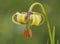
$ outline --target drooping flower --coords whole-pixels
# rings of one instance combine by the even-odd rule
[[[16,24],[21,24],[26,25],[26,28],[24,29],[23,36],[25,38],[30,37],[28,38],[32,39],[32,29],[31,31],[30,26],[39,26],[37,25],[41,24],[42,18],[41,14],[36,12],[24,12],[20,13],[19,12],[15,13],[12,17],[12,21]],[[17,16],[17,19],[16,17],[17,20],[15,20],[15,16]]]
[[[32,12],[32,14],[29,14],[29,16],[26,12],[22,13],[17,12],[17,13],[12,16],[12,21],[17,24],[26,24],[27,23],[27,19],[29,19],[28,21],[30,22],[29,25],[34,26],[34,25],[37,26],[41,23],[42,19],[42,18],[41,14],[36,12]],[[17,20],[16,22],[14,18],[16,14],[17,16]],[[26,17],[28,16],[28,18]]]

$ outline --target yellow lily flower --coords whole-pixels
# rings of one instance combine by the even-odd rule
[[[27,15],[29,15],[29,14],[25,13],[27,12],[21,13],[18,12],[12,16],[12,21],[17,24],[26,24],[27,21],[28,19]],[[36,12],[32,12],[32,15],[31,13],[29,17],[29,19],[30,19],[28,23],[29,23],[30,26],[38,26],[42,20],[42,18],[41,14]],[[17,21],[14,20],[15,15],[17,15]],[[27,18],[27,20],[25,19]]]

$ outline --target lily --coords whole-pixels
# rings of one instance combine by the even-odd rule
[[[26,12],[21,12],[23,13],[16,12],[12,17],[12,21],[16,24],[27,24],[27,19],[29,22],[28,21],[29,25],[33,26],[37,26],[41,23],[42,19],[42,17],[40,13],[35,12],[31,12],[32,14],[31,13],[29,17],[27,17],[28,15]],[[17,21],[13,18],[16,16],[17,16]]]
[[[28,38],[32,39],[32,29],[31,31],[30,26],[38,26],[41,22],[42,21],[42,17],[40,13],[36,12],[25,12],[19,13],[21,12],[17,12],[12,16],[12,20],[15,24],[19,24],[20,25],[21,24],[26,25],[26,29],[24,29],[23,36],[25,38],[30,37]],[[15,15],[16,17],[17,20],[15,20]]]

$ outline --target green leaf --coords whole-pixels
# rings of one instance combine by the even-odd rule
[[[47,41],[47,44],[49,44],[49,38]]]
[[[59,40],[57,40],[57,44],[59,44]]]
[[[53,30],[52,36],[53,42],[53,44],[55,44],[55,27],[54,25]]]

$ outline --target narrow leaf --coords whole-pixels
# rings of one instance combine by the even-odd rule
[[[57,44],[59,44],[59,40],[57,40]]]
[[[52,36],[53,40],[53,44],[55,44],[55,27],[54,25],[53,30]]]

